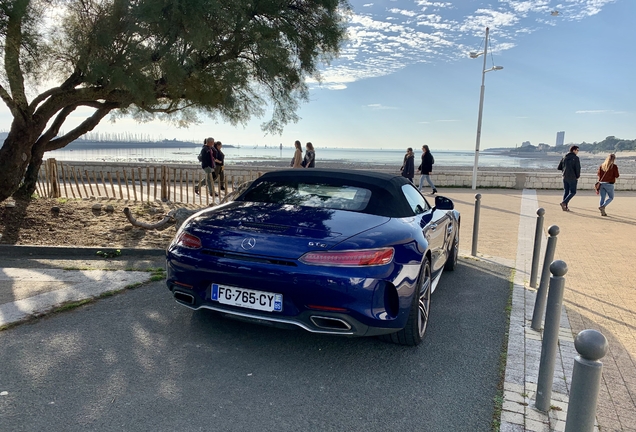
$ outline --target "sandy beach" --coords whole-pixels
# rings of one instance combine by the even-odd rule
[[[345,169],[362,169],[398,172],[402,162],[397,160],[395,164],[378,164],[362,162],[338,161],[331,160],[325,161],[320,161],[318,149],[316,157],[316,166],[322,168]],[[579,152],[582,173],[595,174],[600,166],[606,158],[607,154]],[[618,152],[616,155],[616,163],[621,174],[636,174],[636,152]],[[285,168],[289,166],[289,160],[286,158],[275,159],[265,162],[261,162],[257,165],[250,162],[241,162],[233,163],[234,166],[247,166],[269,168]],[[528,172],[528,169],[515,167],[479,167],[478,171],[513,172]],[[464,171],[471,171],[473,166],[445,166],[436,164],[432,172]],[[540,158],[552,160],[554,162],[554,172],[557,172],[557,167],[562,155],[554,153],[539,156]],[[532,170],[532,171],[549,172],[553,171],[549,169]]]

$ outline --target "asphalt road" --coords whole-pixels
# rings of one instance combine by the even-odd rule
[[[223,318],[209,311],[193,312],[174,303],[164,283],[158,282],[82,307],[0,332],[0,431],[372,431],[490,431],[498,376],[499,358],[506,329],[506,306],[510,291],[510,270],[501,266],[463,259],[455,273],[445,273],[432,299],[432,318],[424,342],[416,348],[395,346],[372,338],[341,338],[260,326]]]

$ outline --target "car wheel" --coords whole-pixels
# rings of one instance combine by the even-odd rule
[[[417,290],[413,298],[406,325],[403,329],[395,333],[386,335],[381,339],[402,345],[413,346],[417,345],[422,341],[428,324],[430,313],[432,279],[429,258],[425,258],[417,284]]]
[[[454,271],[457,265],[458,260],[459,248],[459,227],[456,232],[455,237],[453,241],[449,255],[445,264],[444,269],[448,271]]]

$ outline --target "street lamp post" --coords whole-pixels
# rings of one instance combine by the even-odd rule
[[[480,95],[479,109],[477,130],[475,152],[475,156],[472,181],[472,189],[475,190],[477,181],[477,172],[479,155],[481,131],[485,85],[485,73],[491,71],[504,69],[500,66],[494,66],[490,69],[486,69],[486,61],[489,37],[489,29],[487,26],[483,53],[478,53],[472,52],[468,55],[472,58],[476,58],[483,55],[484,59],[482,71],[482,77]]]

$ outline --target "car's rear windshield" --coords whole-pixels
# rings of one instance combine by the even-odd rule
[[[252,186],[241,198],[240,201],[245,201],[284,204],[292,205],[363,212],[367,207],[372,195],[371,190],[359,186],[318,183],[307,183],[291,181],[264,181]]]

